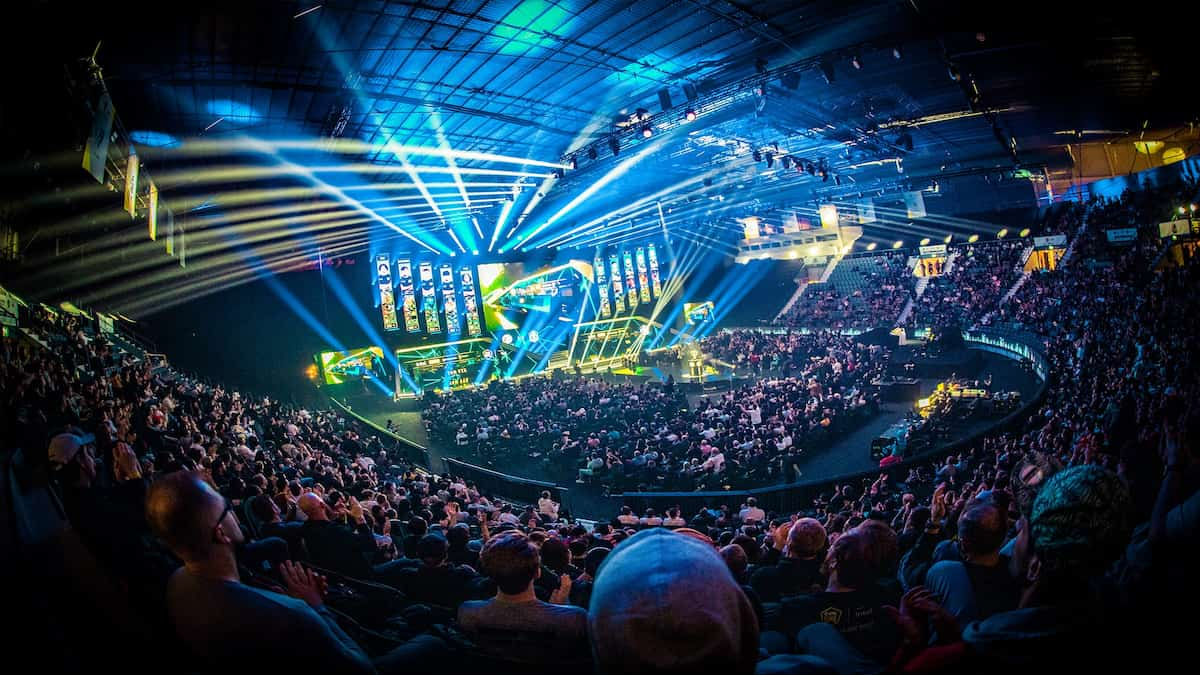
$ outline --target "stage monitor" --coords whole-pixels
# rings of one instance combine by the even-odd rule
[[[381,379],[387,378],[384,353],[380,347],[373,346],[365,348],[345,351],[324,352],[315,356],[325,383],[331,385],[341,384],[345,382],[372,378]]]
[[[684,313],[685,319],[688,325],[696,325],[708,323],[713,320],[713,314],[715,307],[713,301],[706,301],[698,303],[684,303]]]

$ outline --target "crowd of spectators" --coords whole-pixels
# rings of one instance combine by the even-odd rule
[[[995,306],[1019,275],[1020,255],[1029,244],[1027,240],[1002,240],[986,244],[970,244],[951,248],[957,254],[948,272],[932,278],[920,298],[916,300],[907,324],[915,327],[940,328],[948,326],[968,327],[987,311]]]
[[[914,282],[911,272],[906,266],[907,252],[890,252],[840,260],[826,283],[810,282],[809,286],[796,301],[779,323],[786,325],[835,330],[868,330],[894,322],[911,296]]]
[[[1162,246],[1150,237],[1096,265],[1104,229],[1090,217],[1117,208],[1132,222],[1150,228],[1164,194],[1090,203],[1063,223],[1080,238],[1077,255],[1053,273],[1028,278],[1029,306],[1002,318],[1038,335],[1051,366],[1050,392],[1020,427],[992,434],[937,462],[901,466],[858,484],[839,484],[797,512],[772,512],[749,498],[685,513],[624,510],[609,523],[572,523],[549,497],[525,507],[494,501],[453,476],[432,476],[398,460],[393,450],[336,412],[305,410],[203,384],[115,350],[74,316],[34,316],[35,342],[16,334],[0,341],[5,465],[26,487],[44,473],[80,541],[155,632],[146,642],[116,643],[87,657],[125,666],[213,671],[255,666],[347,672],[556,668],[601,672],[919,673],[1158,669],[1175,659],[1191,625],[1157,618],[1190,606],[1198,594],[1191,558],[1200,531],[1196,338],[1200,266],[1152,269]],[[680,414],[678,392],[654,385],[612,385],[592,380],[523,382],[438,400],[430,421],[474,436],[522,432],[522,445],[624,448],[644,462],[678,466],[728,449],[725,464],[741,463],[794,431],[825,427],[831,400],[857,405],[856,383],[877,365],[871,348],[821,334],[792,378],[764,379]],[[1067,291],[1069,302],[1045,301]]]
[[[739,371],[761,376],[772,372],[774,379],[760,377],[714,397],[705,396],[692,403],[673,385],[610,383],[597,378],[564,380],[540,379],[494,383],[486,388],[455,392],[428,399],[424,413],[432,440],[495,463],[503,463],[521,455],[543,458],[548,475],[600,482],[610,488],[711,489],[794,480],[800,451],[820,451],[862,419],[878,412],[878,403],[869,392],[869,382],[883,374],[889,355],[885,348],[860,344],[854,338],[828,333],[768,336],[752,331],[734,331],[707,338],[702,345],[703,352],[735,360]]]

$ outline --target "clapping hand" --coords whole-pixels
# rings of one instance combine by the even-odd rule
[[[284,561],[280,566],[280,571],[288,590],[288,594],[303,601],[315,610],[324,605],[323,599],[328,587],[327,578],[299,564],[288,561]]]

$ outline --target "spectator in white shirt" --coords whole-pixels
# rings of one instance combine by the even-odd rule
[[[551,495],[549,491],[543,491],[538,502],[538,513],[547,517],[552,521],[557,521],[558,517],[559,504],[555,502],[551,499]]]
[[[760,523],[764,521],[766,516],[765,512],[757,506],[755,497],[748,498],[744,507],[739,513],[740,520],[744,523]]]

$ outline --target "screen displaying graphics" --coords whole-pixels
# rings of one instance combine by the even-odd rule
[[[419,266],[421,304],[425,319],[427,332],[431,334],[441,333],[441,328],[438,313],[434,285],[432,264],[428,262],[421,262]]]
[[[650,274],[654,296],[659,298],[662,294],[662,289],[659,264],[655,245],[652,243],[648,245],[648,251]]]
[[[465,267],[459,270],[460,278],[460,286],[463,302],[463,312],[467,327],[468,337],[480,337],[482,333],[479,315],[477,298],[474,286],[474,275],[470,267]]]
[[[408,333],[417,333],[421,331],[419,323],[419,314],[413,281],[411,260],[404,259],[398,261],[397,265],[399,282],[398,286],[401,300],[402,312],[405,329]]]
[[[401,374],[401,388],[417,394],[423,391],[457,389],[472,386],[482,367],[489,367],[489,376],[496,372],[497,368],[491,368],[490,360],[507,365],[510,354],[502,351],[498,354],[493,354],[490,347],[491,339],[477,338],[436,345],[424,346],[398,350],[396,354]]]
[[[619,261],[617,255],[610,255],[609,259],[613,297],[614,313],[620,313],[625,310],[624,293],[624,288],[621,276]]]
[[[373,378],[384,379],[388,377],[383,349],[375,346],[356,350],[320,353],[315,357],[323,376],[325,384],[333,385],[351,381]]]
[[[454,288],[454,275],[450,264],[442,264],[439,269],[440,273],[439,281],[443,299],[443,310],[446,322],[446,332],[451,335],[458,334],[461,330],[456,296]]]
[[[638,278],[638,283],[640,291],[640,299],[642,303],[649,303],[651,300],[651,294],[645,250],[641,247],[636,248],[636,258]]]
[[[399,329],[396,313],[390,268],[389,255],[381,254],[376,257],[377,280],[379,292],[381,313],[383,317],[383,326],[386,331],[395,331]]]
[[[633,261],[632,255],[628,250],[623,253],[626,287],[626,295],[628,304],[631,309],[638,307],[638,294],[635,277]]]
[[[710,322],[713,318],[714,304],[712,301],[697,303],[684,303],[684,315],[688,325],[696,325]]]
[[[488,328],[494,332],[521,329],[527,317],[540,316],[544,321],[557,320],[574,323],[588,298],[593,271],[588,263],[580,261],[570,261],[564,264],[527,273],[522,263],[495,263],[479,265],[478,269],[485,321]]]
[[[609,288],[607,282],[608,281],[604,264],[601,256],[596,256],[593,267],[595,275],[595,279],[599,293],[599,316],[607,318],[611,313],[611,306],[609,296]]]

